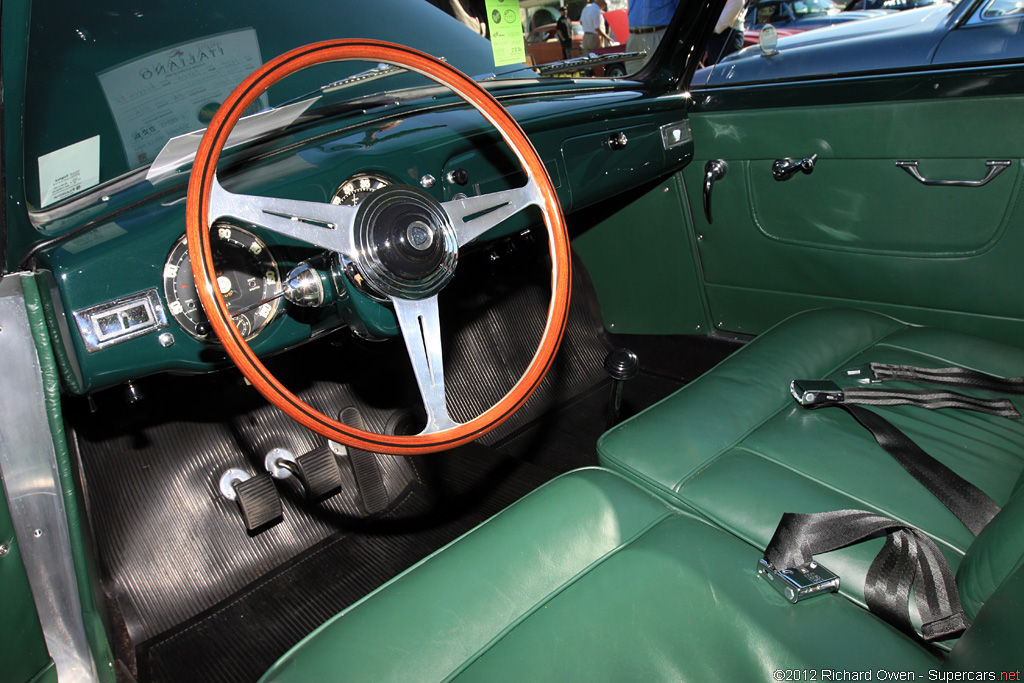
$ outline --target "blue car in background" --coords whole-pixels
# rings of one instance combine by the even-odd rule
[[[779,28],[804,31],[838,24],[881,16],[888,12],[884,10],[869,10],[853,12],[843,11],[843,7],[829,0],[767,0],[749,5],[745,15],[745,26],[747,30],[758,30],[767,23]]]
[[[1024,27],[1024,4],[1016,0],[964,0],[955,4],[938,4],[900,12],[869,20],[838,25],[780,38],[775,52],[767,55],[757,46],[744,49],[724,59],[713,68],[704,69],[695,74],[694,87],[815,77],[824,73],[844,75],[877,70],[934,66],[968,62],[977,64],[1021,58],[1024,54],[1024,41],[1018,40]]]

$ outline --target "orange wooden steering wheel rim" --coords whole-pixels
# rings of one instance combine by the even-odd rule
[[[189,182],[187,204],[187,242],[197,290],[211,326],[232,361],[259,392],[298,423],[329,439],[368,451],[402,455],[412,455],[449,449],[480,437],[510,417],[533,394],[552,363],[565,329],[570,295],[571,269],[567,231],[555,190],[535,149],[515,120],[489,93],[456,69],[424,53],[403,46],[372,40],[338,40],[316,43],[287,52],[256,70],[230,94],[213,118],[201,142]],[[538,348],[522,377],[502,399],[468,423],[434,433],[409,436],[390,436],[354,429],[314,409],[285,388],[262,364],[234,324],[216,282],[208,218],[211,188],[220,154],[230,132],[243,112],[270,86],[298,70],[324,62],[354,60],[391,63],[419,73],[447,87],[480,112],[494,126],[518,158],[527,175],[535,180],[542,198],[541,207],[549,237],[549,251],[552,262],[551,297],[545,326]]]

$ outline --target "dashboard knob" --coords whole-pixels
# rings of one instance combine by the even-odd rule
[[[468,180],[468,172],[463,168],[458,168],[451,171],[447,174],[447,178],[450,183],[462,186],[467,184]]]
[[[628,138],[625,133],[620,131],[609,136],[608,143],[608,147],[615,152],[623,149],[628,145]]]

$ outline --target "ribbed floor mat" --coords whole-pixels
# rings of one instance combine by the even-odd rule
[[[470,446],[443,460],[418,460],[415,466],[426,468],[426,477],[434,482],[433,489],[415,482],[391,511],[357,531],[329,538],[208,611],[139,647],[140,679],[157,681],[236,682],[254,681],[295,642],[339,611],[407,567],[411,560],[426,556],[539,485],[551,475],[533,466],[500,458],[487,450]]]

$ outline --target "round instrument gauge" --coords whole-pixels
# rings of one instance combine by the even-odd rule
[[[265,243],[247,230],[223,223],[216,223],[211,230],[213,259],[216,268],[218,285],[236,325],[246,340],[255,337],[273,318],[280,304],[280,298],[265,301],[281,294],[280,276],[277,264]],[[171,314],[177,323],[190,335],[200,340],[216,342],[198,296],[188,255],[186,239],[183,235],[174,245],[166,261],[163,273],[163,291]]]
[[[356,206],[372,192],[391,184],[389,180],[377,175],[366,173],[362,173],[353,176],[340,186],[332,198],[331,203],[337,205]]]

